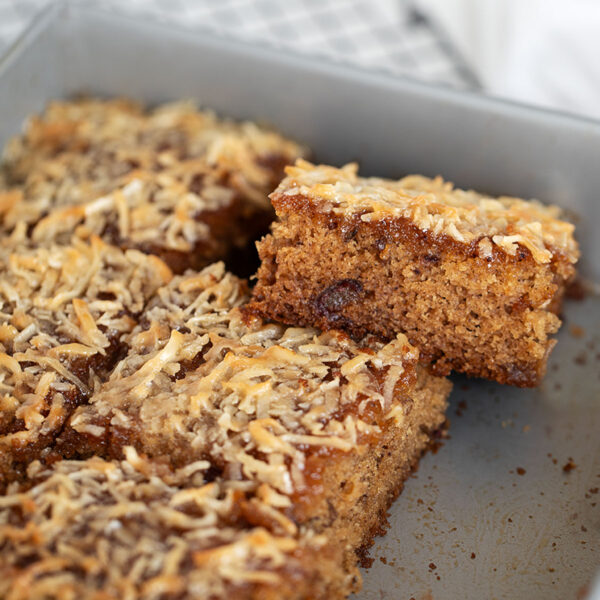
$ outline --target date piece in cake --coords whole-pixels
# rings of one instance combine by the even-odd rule
[[[442,426],[450,383],[417,367],[418,353],[401,334],[387,345],[370,338],[356,343],[344,333],[266,324],[257,318],[245,323],[239,307],[247,299],[245,283],[225,272],[221,262],[195,274],[178,277],[159,290],[145,312],[143,321],[127,338],[129,352],[86,406],[77,408],[59,442],[81,455],[88,452],[113,460],[122,460],[127,445],[154,461],[179,470],[196,461],[205,461],[205,483],[215,482],[224,489],[241,489],[250,494],[241,515],[253,526],[260,525],[296,534],[324,535],[329,547],[337,548],[336,559],[347,576],[344,593],[348,593],[358,579],[356,550],[369,545],[381,527],[389,506],[435,432]],[[328,584],[322,581],[303,597],[319,597]],[[239,508],[223,518],[227,522],[239,520]],[[307,581],[322,578],[316,570]],[[330,593],[329,598],[343,597],[343,593]],[[210,561],[196,567],[210,568]]]
[[[82,227],[121,247],[137,249],[160,256],[178,273],[188,267],[199,268],[242,248],[266,230],[274,214],[267,196],[283,177],[283,167],[304,154],[303,148],[275,133],[248,122],[240,123],[219,119],[211,111],[199,111],[190,103],[172,103],[147,111],[130,101],[86,99],[68,102],[52,102],[41,116],[30,118],[22,137],[15,138],[7,146],[0,175],[0,229],[6,234],[20,223],[25,223],[33,242],[69,240],[76,227]]]
[[[137,323],[137,317],[152,294],[171,279],[171,272],[159,258],[133,250],[125,252],[94,237],[86,241],[75,237],[72,245],[43,247],[32,249],[21,246],[0,248],[0,490],[10,481],[22,477],[29,462],[35,458],[47,458],[56,437],[75,408],[88,400],[101,381],[108,379],[109,372],[124,353],[123,334],[131,332]]]
[[[344,329],[357,339],[369,333],[389,340],[403,331],[420,350],[422,360],[431,363],[436,374],[448,374],[451,370],[521,386],[534,386],[541,380],[560,320],[556,314],[567,283],[572,279],[578,254],[573,225],[561,219],[559,208],[510,197],[491,198],[472,191],[463,191],[442,180],[410,175],[398,181],[358,177],[356,164],[339,169],[301,161],[286,170],[287,176],[271,196],[278,218],[270,234],[258,244],[261,263],[251,309],[255,314],[293,325]]]

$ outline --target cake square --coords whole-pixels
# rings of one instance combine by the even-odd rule
[[[88,401],[101,381],[105,381],[125,350],[123,336],[136,326],[137,318],[152,295],[173,276],[161,259],[133,250],[124,252],[93,235],[88,241],[75,237],[72,244],[32,248],[2,239],[0,251],[0,491],[10,481],[23,478],[29,462],[37,458],[51,459],[54,441],[77,406]]]
[[[2,234],[9,235],[19,226],[34,243],[68,242],[74,231],[83,229],[123,248],[133,248],[160,256],[177,273],[188,268],[199,268],[246,248],[249,242],[266,231],[273,215],[267,195],[275,188],[283,175],[283,167],[306,153],[304,148],[274,132],[250,122],[239,123],[219,118],[210,110],[199,110],[190,102],[171,103],[148,110],[129,100],[81,99],[50,103],[43,115],[30,118],[23,135],[10,141],[5,150],[0,173],[0,216]]]
[[[401,331],[421,350],[421,357],[437,374],[448,374],[451,370],[520,386],[536,386],[542,378],[560,321],[557,314],[566,286],[574,276],[578,252],[573,225],[561,219],[559,208],[510,197],[495,198],[456,188],[441,179],[410,176],[398,181],[359,177],[353,164],[340,169],[301,161],[286,169],[287,176],[271,196],[278,218],[271,231],[258,245],[261,262],[249,312],[289,324],[341,328],[358,338],[370,333],[388,341]]]

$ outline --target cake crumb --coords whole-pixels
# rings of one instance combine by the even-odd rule
[[[570,456],[568,460],[562,468],[563,472],[568,473],[575,469],[577,466],[571,457]]]
[[[580,338],[584,337],[585,333],[584,329],[580,326],[575,324],[571,324],[569,328],[569,331],[572,336],[576,338]]]
[[[522,476],[526,474],[526,470],[525,469],[521,467],[517,467],[516,471],[518,475]]]
[[[458,404],[456,409],[455,414],[460,417],[464,414],[464,412],[467,408],[467,404],[465,400],[461,400]]]

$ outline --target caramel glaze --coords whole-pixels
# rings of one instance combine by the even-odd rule
[[[67,423],[70,417],[78,407],[89,403],[89,394],[85,390],[73,389],[62,392],[64,399],[62,425],[53,431],[36,436],[34,440],[18,443],[13,441],[11,445],[11,468],[6,472],[0,471],[0,493],[4,490],[7,484],[13,481],[25,481],[27,466],[36,459],[43,460],[47,465],[66,457],[92,456],[91,452],[83,451],[84,445],[79,441],[76,452],[73,440],[70,445],[64,445],[61,440],[65,433]],[[97,354],[87,358],[79,357],[67,361],[69,370],[83,382],[90,383],[94,375],[103,380],[107,379],[112,369],[123,357],[128,349],[115,332],[106,332],[105,328],[99,327],[106,333],[110,343],[106,350],[105,355]],[[25,421],[12,415],[2,414],[0,418],[0,437],[25,430]],[[44,399],[45,408],[40,411],[44,418],[48,416],[53,394],[49,392]],[[74,341],[65,338],[64,344]],[[23,368],[27,367],[27,363],[21,363]]]
[[[421,229],[406,217],[393,217],[367,222],[362,221],[361,217],[366,211],[358,212],[349,217],[336,214],[332,212],[321,212],[302,195],[284,195],[272,194],[271,199],[277,215],[294,214],[305,216],[306,220],[330,230],[337,230],[346,243],[351,241],[361,229],[373,234],[378,239],[376,247],[380,260],[385,260],[385,245],[401,243],[411,248],[415,254],[421,254],[425,263],[439,263],[441,253],[448,252],[478,261],[482,264],[501,265],[519,264],[525,261],[531,264],[535,262],[530,250],[520,244],[515,256],[509,254],[493,243],[490,257],[483,258],[479,255],[478,244],[484,236],[475,239],[468,243],[459,242],[451,237],[442,233],[436,235]],[[551,249],[553,256],[550,264],[552,271],[568,280],[572,279],[575,273],[574,267],[563,252],[557,249]]]

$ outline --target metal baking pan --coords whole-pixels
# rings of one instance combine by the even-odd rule
[[[600,123],[595,122],[312,60],[199,33],[195,33],[67,3],[54,4],[40,15],[0,63],[0,144],[19,130],[25,117],[51,99],[81,93],[131,96],[150,103],[189,96],[225,115],[270,122],[285,133],[307,143],[320,161],[336,164],[358,159],[364,174],[398,177],[407,173],[441,174],[458,184],[490,192],[535,197],[567,207],[579,216],[577,234],[582,246],[581,275],[593,281],[600,281]],[[600,564],[600,299],[589,295],[585,300],[567,302],[558,345],[551,357],[548,375],[538,389],[524,390],[456,377],[449,413],[451,435],[435,455],[428,454],[391,510],[389,532],[372,549],[375,564],[364,572],[364,589],[356,598],[440,599],[489,598],[559,599],[585,597]]]

